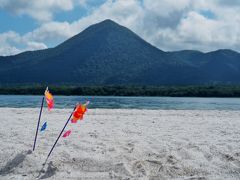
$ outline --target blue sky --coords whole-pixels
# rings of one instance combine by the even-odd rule
[[[156,0],[59,0],[10,0],[0,0],[0,55],[10,55],[19,53],[24,51],[42,49],[55,46],[83,30],[90,25],[101,21],[105,19],[111,19],[131,29],[147,41],[159,48],[166,51],[170,51],[186,49],[191,49],[205,51],[211,51],[219,49],[232,49],[240,52],[240,0]]]
[[[31,31],[39,26],[38,25],[32,18],[31,18],[25,15],[24,15],[20,17],[14,15],[9,13],[6,11],[0,11],[0,20],[1,24],[0,29],[0,33],[3,33],[10,30],[15,31],[21,34],[28,33],[26,32]],[[23,25],[24,23],[25,25],[25,26]]]

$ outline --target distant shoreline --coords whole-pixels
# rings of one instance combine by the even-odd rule
[[[240,85],[215,85],[193,86],[83,86],[53,85],[55,86],[50,85],[49,87],[51,91],[54,95],[61,95],[72,96],[76,95],[89,96],[150,96],[183,97],[240,97]],[[42,95],[46,87],[45,85],[28,85],[24,86],[0,86],[0,95]]]

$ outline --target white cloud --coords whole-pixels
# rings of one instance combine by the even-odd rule
[[[8,32],[0,34],[0,54],[3,56],[11,55],[21,53],[19,52],[28,51],[43,49],[46,49],[47,47],[44,43],[40,42],[34,41],[28,38],[20,36],[18,33],[11,31]]]
[[[77,1],[80,5],[85,3],[84,2],[83,0],[49,0],[0,0],[0,9],[4,9],[9,11],[12,13],[19,15],[28,15],[33,18],[40,21],[48,21],[52,20],[53,16],[53,14],[59,11],[69,11],[73,9],[74,5]]]
[[[240,27],[240,17],[239,13],[240,4],[231,7],[223,5],[223,0],[211,1],[205,0],[179,1],[179,4],[174,0],[161,4],[166,0],[156,1],[155,0],[152,8],[151,5],[152,0],[145,0],[145,5],[149,11],[145,11],[145,27],[151,27],[146,29],[144,35],[145,39],[149,41],[158,47],[165,50],[170,50],[195,49],[205,51],[215,50],[221,48],[228,48],[240,51],[239,43]],[[161,11],[160,15],[150,9],[155,7]],[[200,13],[204,11],[208,13],[202,14]],[[141,30],[137,33],[142,34]],[[167,10],[163,11],[165,7]]]
[[[30,50],[30,51],[42,49],[46,49],[48,47],[43,43],[35,42],[31,41],[33,42],[27,42],[27,46],[26,50]]]
[[[111,19],[129,28],[151,43],[159,48],[167,51],[187,49],[193,49],[205,51],[215,50],[221,48],[227,48],[240,51],[240,17],[239,13],[240,9],[240,3],[236,0],[232,1],[222,0],[211,1],[205,0],[161,0],[157,1],[153,0],[108,0],[100,6],[90,10],[87,16],[81,18],[71,23],[67,22],[48,21],[41,24],[40,27],[32,31],[21,36],[16,33],[12,32],[0,34],[0,44],[10,50],[8,54],[29,49],[28,42],[33,42],[39,44],[33,48],[46,48],[46,44],[57,44],[65,40],[78,33],[90,25],[101,21],[105,19]],[[51,19],[54,11],[60,10],[69,10],[73,9],[73,5],[77,3],[87,7],[89,0],[73,0],[65,1],[49,0],[44,6],[40,0],[37,7],[36,2],[35,6],[50,15],[45,15],[46,19]],[[8,1],[4,0],[0,0],[0,6],[7,7]],[[29,2],[25,0],[14,0],[21,3],[15,9],[25,9],[20,7],[22,2]],[[24,44],[24,48],[14,45],[20,42]],[[65,5],[64,9],[61,5]],[[37,19],[42,19],[37,17]]]
[[[18,54],[21,52],[23,52],[15,47],[13,47],[8,45],[3,47],[1,45],[0,50],[0,52],[1,56],[7,56],[11,55]]]
[[[20,38],[18,34],[12,31],[8,31],[10,32],[7,32],[0,34],[0,54],[4,56],[20,53],[22,51],[18,49],[11,44],[13,44],[17,41],[19,41],[19,37]]]
[[[172,15],[170,14],[177,11],[181,11],[188,7],[190,5],[190,1],[192,0],[162,0],[158,1],[148,0],[144,0],[144,6],[146,10],[156,14],[160,16],[162,16],[166,17]]]
[[[37,41],[56,41],[68,38],[74,35],[75,34],[71,26],[68,22],[49,22],[42,25],[42,26],[35,30],[24,35],[23,37],[26,39]]]

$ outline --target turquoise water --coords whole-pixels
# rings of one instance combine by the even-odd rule
[[[240,98],[197,98],[175,97],[118,97],[88,96],[54,96],[55,102],[55,108],[73,108],[77,102],[84,102],[89,99],[90,103],[89,108],[112,108],[117,109],[115,108],[126,109],[171,109],[176,110],[174,109],[185,110],[240,110]],[[24,107],[39,107],[41,103],[42,96],[34,96],[12,95],[0,95],[0,107],[15,107],[19,108]]]

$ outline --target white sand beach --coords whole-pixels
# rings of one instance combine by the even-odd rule
[[[73,128],[73,132],[69,137],[60,139],[58,143],[41,174],[39,173],[50,149],[70,114],[71,109],[54,109],[51,113],[44,109],[41,122],[47,121],[48,126],[45,132],[39,132],[36,150],[31,153],[38,116],[39,109],[23,108],[0,108],[0,179],[35,179],[39,176],[40,179],[149,179],[189,179],[193,180],[216,179],[240,179],[240,112],[234,111],[217,111],[163,110],[150,110],[90,109],[85,116],[84,120],[75,124],[70,123],[66,130]]]

